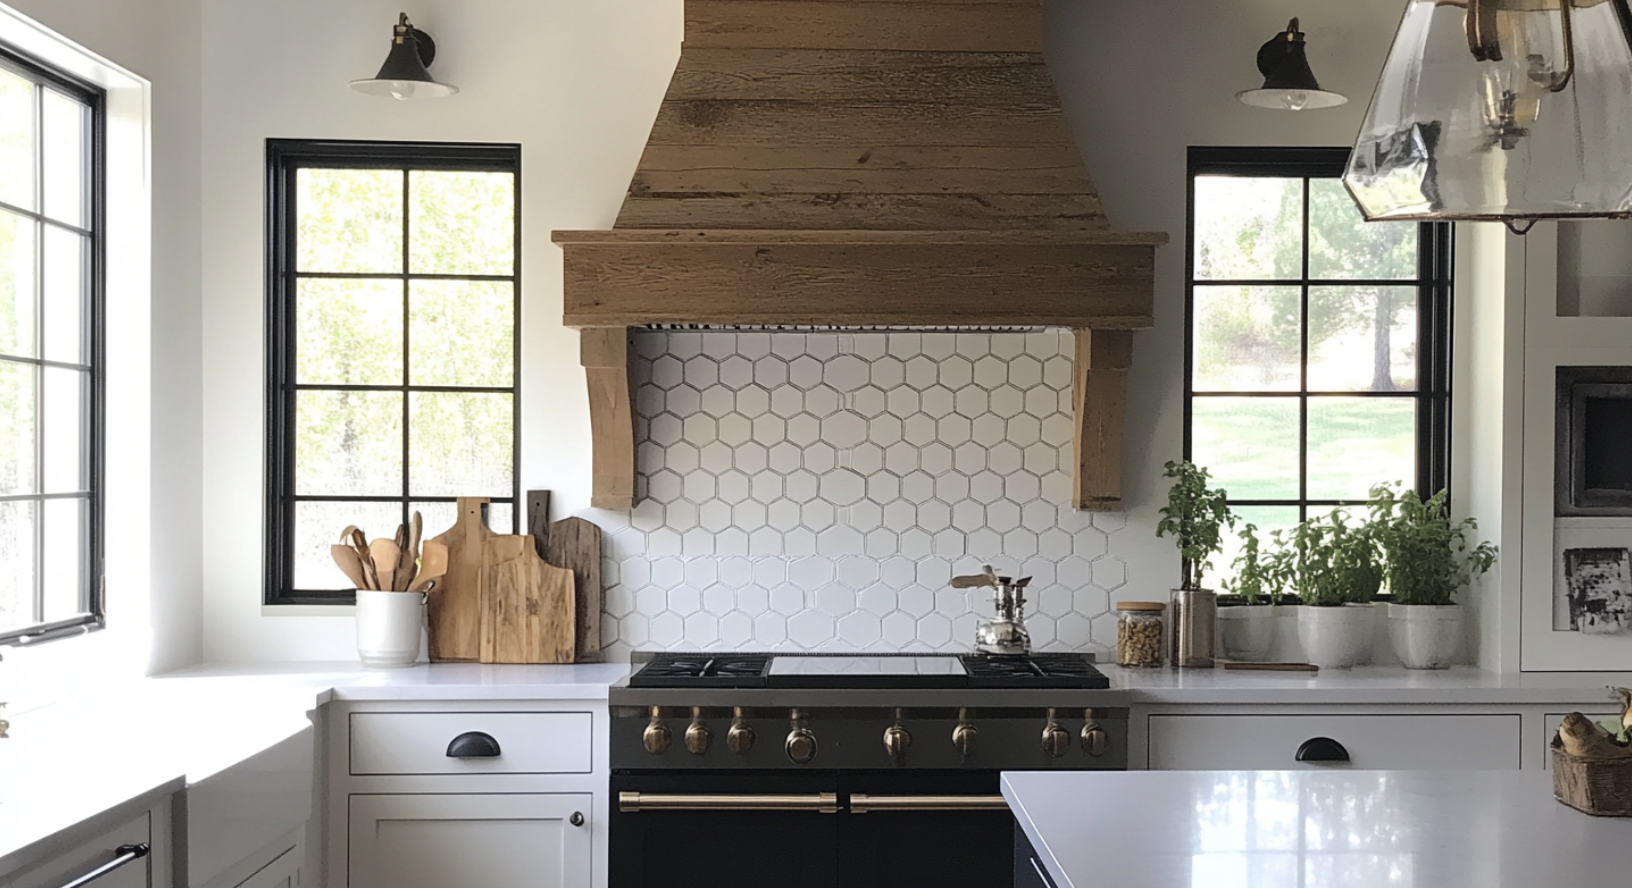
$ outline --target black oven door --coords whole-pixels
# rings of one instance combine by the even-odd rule
[[[611,810],[609,888],[713,888],[731,884],[783,888],[1000,888],[1013,883],[1012,817],[1000,802],[998,773],[937,771],[695,772],[613,772]]]
[[[840,884],[837,854],[840,814],[836,773],[814,772],[614,773],[611,782],[612,800],[609,830],[609,888],[718,888],[723,885],[792,888],[835,888]]]
[[[1001,801],[999,772],[903,771],[848,771],[841,774],[840,785],[848,813],[840,820],[840,884],[846,886],[875,886],[939,888],[989,888],[1013,884],[1013,817]]]

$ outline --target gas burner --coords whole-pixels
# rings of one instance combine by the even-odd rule
[[[1076,654],[1054,653],[1035,653],[1024,656],[1009,657],[974,655],[965,655],[960,658],[969,676],[968,686],[972,688],[1018,688],[1023,687],[1104,689],[1109,687],[1109,680],[1085,657]]]
[[[764,687],[766,683],[765,675],[772,658],[769,654],[735,653],[715,654],[659,654],[630,678],[630,687],[669,688],[751,688]]]

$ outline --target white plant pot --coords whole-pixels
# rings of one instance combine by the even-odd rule
[[[1389,638],[1394,652],[1408,669],[1443,669],[1449,667],[1461,644],[1463,633],[1464,609],[1459,605],[1430,606],[1389,604],[1387,617]]]
[[[356,605],[357,648],[360,659],[367,667],[390,668],[412,666],[418,660],[425,615],[426,596],[422,593],[358,590]]]
[[[1308,661],[1321,668],[1346,669],[1366,662],[1369,658],[1374,628],[1374,607],[1370,604],[1348,604],[1332,607],[1299,606],[1298,635]]]
[[[1220,607],[1217,613],[1218,639],[1222,657],[1227,660],[1248,661],[1264,661],[1273,643],[1275,623],[1275,610],[1274,606],[1252,605]]]

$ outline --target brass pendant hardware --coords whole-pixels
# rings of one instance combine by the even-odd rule
[[[692,720],[684,735],[684,741],[687,751],[694,755],[704,755],[710,747],[712,737],[711,732],[702,721],[702,707],[692,707]]]
[[[887,753],[896,765],[903,765],[912,742],[911,735],[903,725],[903,711],[898,708],[895,712],[895,723],[885,730],[883,737],[884,746]]]
[[[1049,709],[1047,713],[1047,722],[1041,736],[1042,749],[1050,756],[1054,758],[1064,757],[1071,744],[1071,738],[1069,732],[1062,727],[1057,718],[1055,709]]]
[[[746,755],[752,748],[756,738],[753,730],[744,717],[742,707],[736,707],[733,712],[733,721],[727,735],[727,745],[731,752],[739,756]]]

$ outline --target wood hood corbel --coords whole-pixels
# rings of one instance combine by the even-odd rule
[[[1072,138],[1043,56],[1041,0],[686,0],[683,53],[613,230],[553,232],[564,251],[564,323],[581,330],[594,440],[594,507],[627,510],[635,505],[634,397],[630,389],[631,328],[670,325],[969,328],[1062,326],[1076,332],[1074,502],[1077,509],[1119,510],[1122,420],[1134,331],[1152,326],[1154,253],[1167,234],[1112,232]]]

